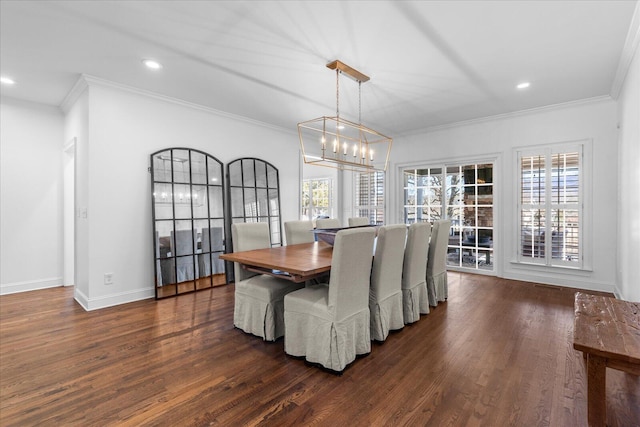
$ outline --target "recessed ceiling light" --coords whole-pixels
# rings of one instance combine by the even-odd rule
[[[0,76],[0,81],[2,84],[11,85],[15,84],[15,81],[9,77],[3,76],[1,78]]]
[[[157,70],[162,68],[162,65],[158,62],[154,60],[148,59],[141,60],[145,66],[151,69]]]
[[[523,82],[517,85],[517,89],[524,89],[529,87],[530,85],[530,83],[528,82]]]

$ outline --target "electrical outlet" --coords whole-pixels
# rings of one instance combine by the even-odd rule
[[[105,273],[104,276],[104,284],[107,285],[112,285],[113,283],[113,273]]]

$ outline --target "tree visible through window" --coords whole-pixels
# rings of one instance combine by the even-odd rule
[[[331,180],[328,178],[312,179],[303,180],[302,187],[302,197],[301,218],[307,220],[314,220],[320,217],[332,217],[332,203]]]

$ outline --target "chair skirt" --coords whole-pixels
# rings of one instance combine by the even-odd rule
[[[334,320],[326,303],[328,290],[328,286],[316,285],[290,294],[285,297],[285,309],[284,313],[286,328],[284,348],[287,354],[294,356],[304,356],[307,361],[319,364],[328,369],[340,372],[359,355],[369,353],[371,349],[370,332],[370,318],[368,306],[365,310],[358,312],[343,320]]]
[[[274,341],[285,334],[284,322],[284,296],[288,293],[302,288],[304,284],[298,284],[266,276],[256,276],[236,284],[234,310],[234,325],[245,332],[261,337],[267,341]]]
[[[427,277],[427,282],[430,289],[434,290],[433,301],[431,293],[429,295],[430,305],[435,306],[439,302],[447,301],[448,297],[448,287],[447,272],[445,271],[441,273],[431,277]]]
[[[403,303],[403,309],[404,323],[407,324],[417,322],[420,318],[420,314],[427,314],[430,312],[429,305],[429,301],[427,291],[426,282],[423,282],[409,289],[402,289]]]
[[[370,318],[371,340],[384,341],[387,337],[390,330],[396,330],[404,327],[404,326],[402,291],[399,291],[379,302],[374,301],[370,301]]]

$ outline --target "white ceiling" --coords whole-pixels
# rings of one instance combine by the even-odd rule
[[[336,58],[372,77],[362,85],[362,123],[393,136],[445,124],[610,94],[637,1],[247,1],[1,1],[0,6],[0,74],[12,77],[17,84],[3,87],[1,95],[59,106],[82,73],[294,130],[297,122],[325,115],[335,115],[335,73],[324,66]],[[358,106],[357,83],[343,76],[340,80],[340,111],[343,118],[357,120]],[[155,58],[165,66],[161,71],[151,71],[142,66],[141,58]],[[519,91],[514,87],[522,81],[531,81],[531,88]]]

